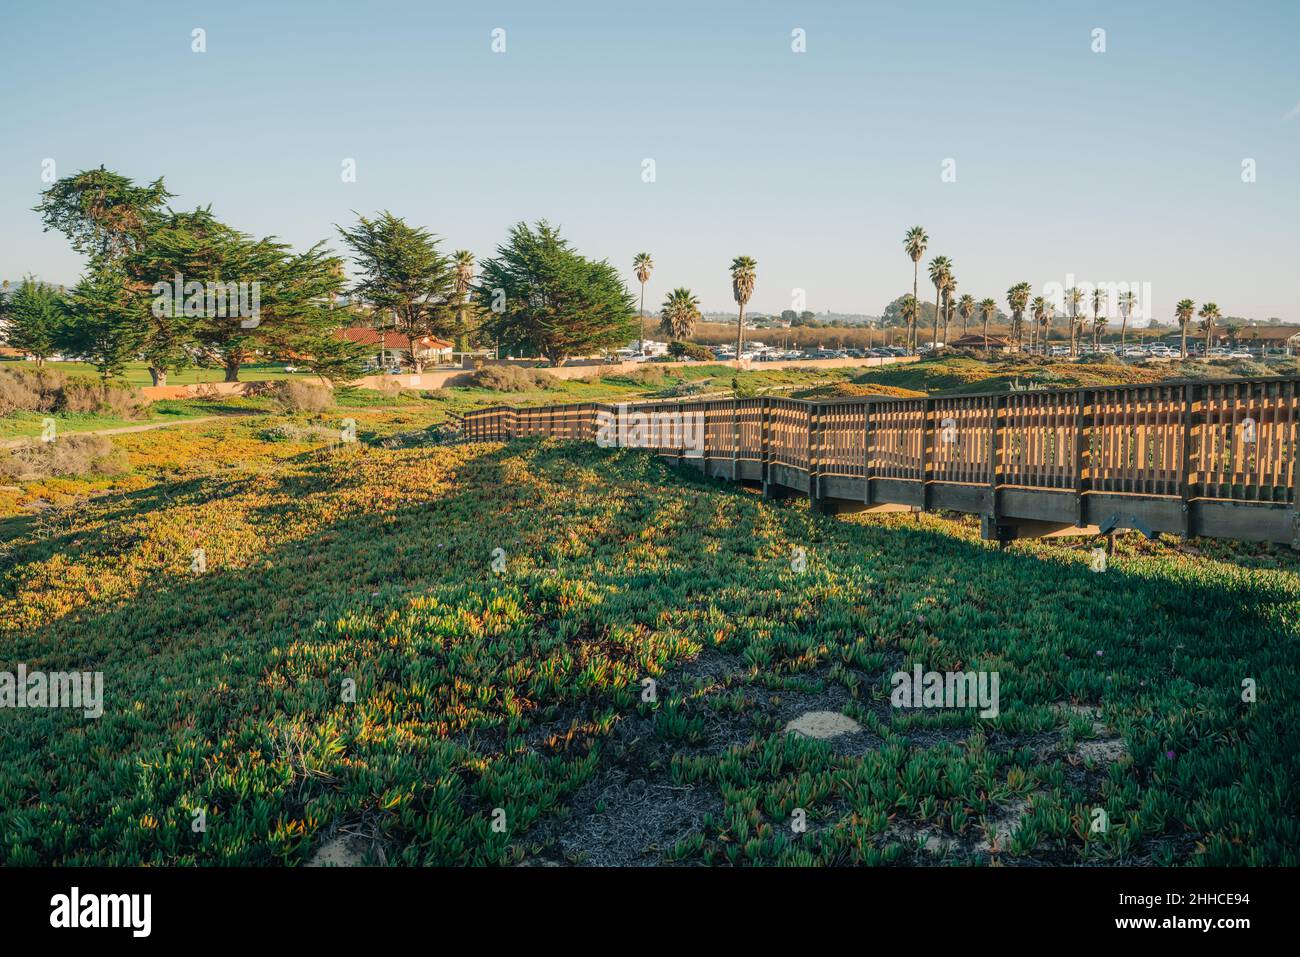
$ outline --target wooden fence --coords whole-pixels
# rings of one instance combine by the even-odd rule
[[[542,436],[648,448],[716,476],[761,483],[765,490],[805,492],[822,508],[895,504],[982,514],[988,535],[1003,538],[1081,528],[1133,527],[1147,531],[1296,543],[1297,440],[1300,436],[1300,378],[1180,382],[922,398],[867,397],[817,402],[778,398],[646,402],[622,405],[591,403],[528,408],[493,407],[465,414],[464,436],[475,441]]]

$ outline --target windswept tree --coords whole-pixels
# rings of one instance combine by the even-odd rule
[[[1064,292],[1064,301],[1070,325],[1070,353],[1072,357],[1077,355],[1077,339],[1080,326],[1079,306],[1083,299],[1083,292],[1074,286]]]
[[[416,356],[415,342],[425,336],[453,336],[456,332],[453,301],[456,272],[451,260],[438,250],[440,240],[424,228],[411,226],[388,211],[382,211],[373,219],[359,215],[357,224],[350,229],[335,227],[350,250],[361,278],[351,291],[389,322],[391,327],[406,336],[411,345],[408,360],[416,373],[423,372],[423,361]]]
[[[676,341],[686,340],[691,336],[700,317],[698,301],[688,288],[677,288],[672,291],[664,301],[661,312],[660,329],[669,338]]]
[[[741,360],[743,353],[744,325],[744,310],[752,295],[756,280],[756,261],[749,256],[738,256],[733,259],[730,269],[732,280],[733,296],[739,307],[736,356],[737,364]]]
[[[935,312],[932,335],[932,348],[937,348],[938,336],[939,313],[942,309],[942,302],[943,290],[952,275],[952,264],[947,256],[935,256],[929,264],[929,279],[935,287]]]
[[[8,345],[32,356],[39,368],[56,351],[64,313],[63,298],[58,288],[29,276],[23,279],[8,298],[0,301],[0,317],[3,321],[4,337]]]
[[[291,358],[320,371],[314,363],[319,354],[336,352],[327,344],[340,320],[331,308],[331,297],[343,288],[339,259],[327,253],[323,242],[299,254],[273,237],[257,239],[218,220],[207,208],[173,215],[152,230],[145,245],[126,262],[134,285],[150,287],[149,325],[157,333],[143,347],[147,354],[171,346],[179,337],[185,349],[223,367],[226,382],[238,381],[240,367],[258,356]],[[150,361],[166,368],[167,359],[156,354]],[[175,275],[184,277],[185,289],[175,290]],[[344,371],[331,361],[334,375]]]
[[[1136,302],[1136,296],[1132,290],[1126,290],[1118,296],[1117,305],[1121,315],[1121,333],[1120,352],[1122,353],[1126,346],[1126,335],[1127,323]]]
[[[634,271],[640,285],[640,304],[638,314],[638,323],[639,331],[638,352],[644,354],[645,348],[644,320],[645,314],[644,306],[645,296],[645,286],[651,275],[654,265],[650,254],[646,252],[640,252],[634,258]]]
[[[141,356],[150,331],[150,324],[139,301],[130,292],[131,284],[122,265],[103,256],[95,256],[79,282],[68,294],[65,302],[66,320],[60,328],[57,343],[60,352],[79,357],[92,364],[105,378],[122,375],[128,363]]]
[[[636,301],[608,261],[590,261],[573,250],[557,229],[543,220],[531,227],[521,222],[511,229],[507,242],[497,248],[496,256],[483,263],[476,291],[478,303],[487,317],[485,327],[499,343],[536,351],[557,365],[572,356],[585,355],[627,343],[636,328],[633,317]]]
[[[174,196],[166,190],[161,177],[146,186],[138,186],[129,178],[101,166],[97,169],[85,170],[58,180],[41,194],[41,201],[34,209],[41,214],[44,230],[55,229],[63,233],[76,251],[88,256],[120,261],[128,254],[140,247],[153,223],[162,217],[166,202]]]
[[[965,337],[968,333],[968,324],[970,319],[974,314],[976,306],[974,298],[969,294],[963,294],[958,301],[957,306],[958,313],[962,319],[962,336]]]
[[[987,354],[989,348],[988,333],[990,320],[997,314],[997,304],[995,300],[991,298],[985,298],[978,303],[978,307],[983,319],[983,328],[984,350]]]
[[[914,284],[912,296],[914,303],[919,303],[919,292],[918,288],[919,274],[919,262],[923,257],[928,244],[928,237],[924,229],[920,226],[915,226],[907,231],[903,243],[906,251],[914,265]],[[909,326],[907,348],[910,354],[915,352],[915,338],[916,326],[920,316],[918,311],[917,316]]]
[[[127,361],[142,357],[148,362],[154,384],[165,384],[168,367],[180,368],[187,360],[184,334],[167,335],[165,347],[149,336],[148,287],[128,270],[127,261],[141,253],[158,224],[166,220],[166,202],[172,198],[161,178],[139,187],[131,179],[101,166],[62,178],[43,191],[35,211],[40,212],[44,229],[62,232],[76,251],[88,256],[87,272],[69,297],[58,348],[86,358],[107,374],[122,369]],[[146,355],[149,344],[156,348]]]
[[[1181,338],[1180,345],[1180,354],[1183,359],[1187,359],[1187,328],[1195,314],[1196,306],[1192,300],[1184,298],[1177,303],[1175,309],[1175,315],[1180,327]]]
[[[1007,300],[1011,314],[1011,327],[1017,350],[1021,349],[1023,338],[1023,327],[1024,315],[1029,303],[1032,290],[1030,282],[1018,282],[1007,290]]]
[[[1207,302],[1200,307],[1199,314],[1202,320],[1202,328],[1204,335],[1205,347],[1205,354],[1208,358],[1216,322],[1222,317],[1219,308],[1214,302]]]

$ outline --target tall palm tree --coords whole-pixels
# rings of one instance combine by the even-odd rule
[[[1072,287],[1064,292],[1064,300],[1070,322],[1070,353],[1072,357],[1077,355],[1077,336],[1079,324],[1078,319],[1078,308],[1083,299],[1083,294],[1079,289]]]
[[[970,294],[963,294],[958,301],[957,306],[958,312],[962,319],[962,334],[964,338],[967,334],[969,320],[974,313],[975,309],[975,301]]]
[[[957,281],[950,276],[944,290],[943,298],[944,312],[943,339],[946,348],[949,341],[949,327],[955,311],[956,303],[954,297]]]
[[[1030,298],[1032,288],[1029,282],[1021,282],[1014,285],[1007,290],[1007,300],[1011,313],[1011,325],[1018,352],[1022,344],[1023,326],[1023,317]]]
[[[1030,301],[1029,310],[1031,321],[1031,353],[1038,353],[1042,340],[1041,330],[1042,322],[1042,316],[1046,303],[1045,297],[1037,296]]]
[[[466,351],[468,334],[465,317],[465,308],[474,276],[474,258],[471,252],[464,250],[458,250],[453,253],[454,283],[454,291],[457,307],[457,334],[456,349],[462,353]]]
[[[905,295],[902,300],[900,308],[900,314],[904,321],[907,338],[910,344],[911,334],[919,318],[918,309],[918,301],[913,295]]]
[[[1122,320],[1121,329],[1121,337],[1120,350],[1121,354],[1125,350],[1127,321],[1131,313],[1136,301],[1136,296],[1131,290],[1127,290],[1118,296],[1118,307],[1120,311]]]
[[[700,320],[699,303],[688,288],[677,288],[672,291],[664,301],[661,312],[660,330],[672,340],[681,341],[687,339],[693,333],[696,323]]]
[[[1186,359],[1187,355],[1187,327],[1195,313],[1196,305],[1191,299],[1182,299],[1176,304],[1175,315],[1180,325],[1181,337],[1181,343],[1180,352],[1181,358]]]
[[[644,354],[644,316],[645,285],[650,277],[653,267],[651,256],[646,252],[640,252],[634,258],[634,270],[641,287],[639,322],[640,331],[639,335],[638,352]]]
[[[743,354],[744,309],[752,295],[756,279],[756,261],[747,256],[736,256],[730,267],[733,289],[733,295],[739,307],[736,359],[738,366]]]
[[[906,234],[904,240],[904,247],[914,264],[914,286],[912,295],[914,303],[919,303],[918,283],[919,271],[919,263],[925,252],[928,242],[928,236],[922,226],[913,226]],[[908,351],[912,354],[915,350],[915,328],[919,318],[919,312],[909,329]]]
[[[995,300],[991,298],[985,298],[979,302],[978,308],[982,315],[983,323],[984,350],[987,354],[988,348],[988,328],[990,320],[996,315],[997,309],[997,305]]]
[[[1221,316],[1219,308],[1214,302],[1207,302],[1201,307],[1199,314],[1203,321],[1203,329],[1205,337],[1205,354],[1208,358],[1215,323]]]
[[[948,345],[948,326],[952,321],[953,305],[953,298],[957,293],[957,279],[950,271],[943,284],[943,345]]]
[[[1050,321],[1054,312],[1054,307],[1044,296],[1037,296],[1032,301],[1031,310],[1035,325],[1038,330],[1038,341],[1040,350],[1043,355],[1048,355],[1048,338],[1050,330]]]
[[[938,330],[939,316],[942,309],[942,300],[943,288],[951,277],[952,264],[947,256],[935,256],[929,264],[929,278],[935,287],[936,295],[932,339],[932,345],[938,342]]]
[[[1101,287],[1097,287],[1093,292],[1091,298],[1091,303],[1093,311],[1093,344],[1094,352],[1098,351],[1102,332],[1107,321],[1101,314],[1103,306],[1107,301],[1107,295]]]

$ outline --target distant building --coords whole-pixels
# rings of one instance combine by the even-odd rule
[[[411,364],[412,358],[424,364],[448,361],[452,358],[453,343],[431,336],[416,337],[413,356],[409,337],[393,330],[381,331],[366,327],[350,327],[335,331],[336,338],[374,348],[372,360],[378,365]]]

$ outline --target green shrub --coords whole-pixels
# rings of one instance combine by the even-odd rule
[[[59,406],[60,410],[70,412],[108,414],[120,418],[134,418],[143,414],[149,404],[139,391],[125,384],[81,377],[68,379],[63,386]]]
[[[63,373],[42,369],[33,370],[23,369],[0,370],[0,416],[9,415],[17,411],[40,412],[53,411],[58,404],[65,379]]]
[[[556,388],[559,384],[559,380],[551,374],[543,370],[517,366],[485,366],[475,372],[471,380],[473,386],[503,392],[522,392]]]
[[[14,481],[34,481],[57,477],[92,476],[110,476],[122,474],[130,469],[126,451],[116,447],[107,437],[75,434],[59,438],[51,442],[37,442],[10,450],[0,461],[0,477]]]
[[[281,380],[267,385],[257,390],[256,394],[269,395],[280,410],[287,413],[298,412],[322,412],[332,407],[334,403],[332,388],[323,382],[302,380]]]
[[[322,441],[331,441],[339,438],[339,430],[320,426],[301,426],[288,422],[284,422],[264,429],[256,434],[261,440],[274,443],[285,442],[300,443]]]
[[[669,344],[668,351],[671,356],[682,359],[702,361],[714,361],[715,358],[712,351],[707,347],[698,343],[675,341]]]
[[[632,370],[608,378],[620,380],[636,385],[649,386],[663,385],[665,376],[664,370],[660,367],[648,364],[643,364]]]
[[[108,414],[120,418],[134,418],[142,414],[149,405],[139,391],[125,384],[82,376],[69,378],[60,372],[46,369],[0,370],[0,416],[22,411],[39,413],[58,412]]]

